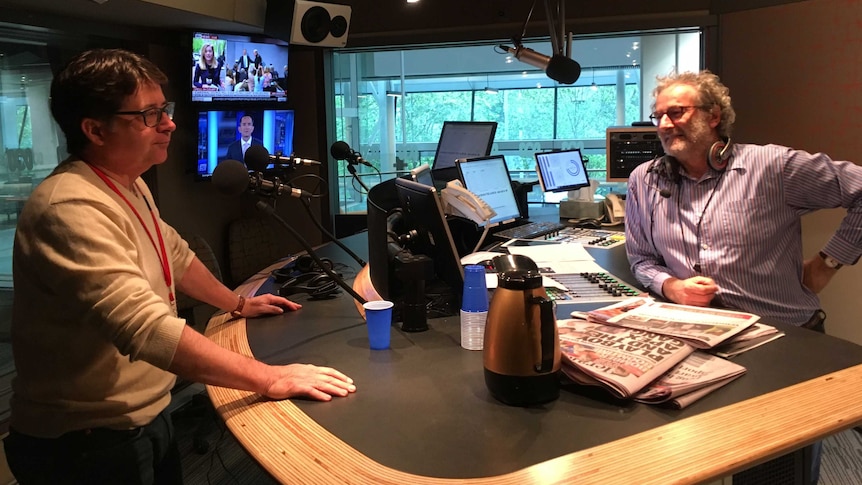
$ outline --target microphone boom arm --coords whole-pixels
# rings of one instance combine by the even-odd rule
[[[274,207],[259,199],[255,205],[257,209],[265,213],[274,219],[287,229],[303,247],[307,253],[315,262],[319,268],[323,270],[326,274],[359,303],[363,304],[368,301],[360,295],[339,276],[325,265],[307,241],[279,215],[275,213]]]
[[[356,165],[348,162],[347,169],[352,176],[360,185],[365,191],[366,193],[370,190],[364,183],[361,178],[357,173],[355,166]]]
[[[322,225],[313,214],[311,209],[310,202],[307,198],[300,198],[309,217],[322,233],[326,235],[336,244],[356,261],[361,266],[365,266],[366,262],[339,240]]]

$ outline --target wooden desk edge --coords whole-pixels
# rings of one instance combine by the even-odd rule
[[[477,484],[553,484],[557,483],[598,484],[641,484],[698,483],[723,477],[791,451],[853,426],[862,420],[862,364],[777,391],[672,423],[609,443],[566,455],[501,476],[470,479],[444,479],[410,474],[381,465],[348,445],[306,415],[290,401],[270,401],[250,392],[207,386],[209,396],[230,430],[251,455],[276,479],[285,483],[431,484],[454,483]],[[247,339],[245,319],[230,321],[228,315],[219,315],[210,320],[205,333],[213,342],[245,355],[252,355]],[[240,286],[239,292],[253,294],[260,282]]]

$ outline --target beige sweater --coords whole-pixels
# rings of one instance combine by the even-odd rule
[[[20,215],[13,251],[14,302],[11,340],[18,374],[12,385],[11,426],[20,432],[37,437],[55,437],[69,431],[97,427],[126,429],[147,424],[168,405],[175,376],[165,370],[172,361],[184,324],[169,304],[167,287],[158,253],[159,244],[146,196],[160,225],[174,282],[180,280],[194,257],[186,242],[160,218],[149,190],[142,179],[136,182],[140,195],[117,186],[138,211],[156,246],[126,203],[82,161],[63,162],[32,194]]]

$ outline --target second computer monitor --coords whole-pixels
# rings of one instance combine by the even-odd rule
[[[461,180],[465,188],[485,201],[497,214],[488,222],[492,225],[516,220],[522,217],[518,206],[505,159],[501,154],[496,156],[482,157],[458,161],[457,165]]]
[[[584,162],[579,149],[572,149],[563,151],[540,152],[535,154],[540,184],[544,192],[561,192],[575,190],[589,186],[590,182]]]
[[[456,160],[486,156],[490,154],[497,126],[497,122],[459,121],[445,121],[442,128],[432,168],[434,180],[444,183],[458,178],[458,172],[456,166]]]

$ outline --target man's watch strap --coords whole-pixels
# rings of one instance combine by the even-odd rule
[[[822,250],[819,253],[820,258],[823,259],[824,263],[829,267],[836,270],[841,268],[844,265],[835,259],[830,256],[826,255]]]
[[[241,295],[239,295],[239,299],[238,304],[235,310],[231,311],[230,314],[232,318],[238,318],[243,317],[241,313],[243,309],[245,302],[245,298]]]

